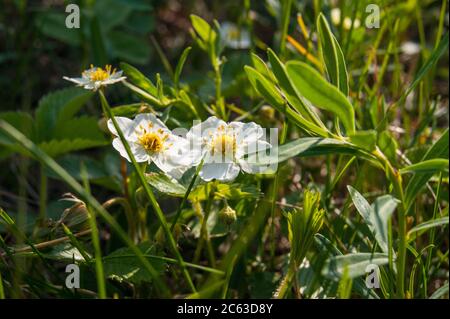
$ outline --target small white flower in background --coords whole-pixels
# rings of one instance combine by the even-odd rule
[[[100,67],[95,67],[91,65],[90,69],[86,70],[82,73],[82,77],[78,78],[71,78],[64,76],[63,79],[70,81],[77,84],[79,86],[81,86],[85,89],[96,91],[101,87],[116,83],[125,80],[126,76],[122,76],[122,71],[116,71],[116,69],[112,69],[111,65],[106,65],[104,69]]]
[[[420,45],[417,43],[409,41],[402,43],[401,48],[401,50],[404,54],[409,55],[415,55],[419,53],[421,49]]]
[[[249,33],[247,29],[241,28],[234,24],[229,22],[225,22],[220,25],[220,32],[221,38],[226,46],[235,49],[245,49],[250,48],[251,44],[251,38]]]
[[[157,118],[152,114],[147,113],[137,115],[134,120],[129,119],[125,117],[114,117],[123,133],[137,162],[154,162],[157,167],[165,173],[177,179],[188,169],[192,162],[192,154],[189,150],[189,143],[186,139],[174,134]],[[111,119],[108,119],[108,128],[112,134],[116,136],[112,143],[113,147],[120,153],[120,155],[130,161],[125,148],[120,139]]]
[[[339,25],[341,22],[341,10],[338,8],[333,8],[330,13],[331,15],[331,20],[334,25]],[[344,17],[343,24],[344,29],[346,30],[350,30],[352,25],[352,19],[349,17]],[[356,18],[353,23],[353,27],[356,29],[360,27],[361,23],[359,19],[357,18]]]
[[[236,122],[227,123],[213,116],[201,123],[193,126],[187,135],[187,139],[193,142],[194,147],[193,154],[198,157],[194,164],[198,164],[203,157],[204,163],[199,175],[204,181],[210,181],[214,179],[222,181],[232,181],[237,177],[241,169],[247,173],[255,173],[259,172],[259,167],[253,165],[245,160],[246,155],[264,151],[272,146],[264,140],[264,133],[262,127],[252,122],[248,123]]]

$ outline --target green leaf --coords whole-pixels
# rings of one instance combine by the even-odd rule
[[[410,92],[415,89],[418,84],[427,73],[437,62],[443,54],[447,51],[449,42],[449,33],[447,32],[442,38],[439,44],[433,51],[428,59],[422,66],[415,76],[414,80],[404,94],[402,95],[401,100],[406,99]]]
[[[178,86],[179,82],[179,80],[183,67],[190,52],[192,48],[191,47],[187,47],[183,52],[179,60],[175,70],[174,76],[174,80],[175,86]]]
[[[46,141],[37,145],[48,155],[54,157],[67,153],[74,151],[96,147],[106,145],[108,141],[102,140],[98,140],[75,138],[77,139],[72,139],[54,140]]]
[[[254,67],[259,73],[263,75],[269,80],[272,82],[277,83],[277,80],[272,72],[268,67],[264,61],[257,55],[253,53],[251,53],[251,60]]]
[[[389,195],[385,195],[377,198],[371,206],[364,197],[356,190],[350,186],[347,186],[356,209],[361,215],[371,231],[383,252],[388,253],[388,222],[396,208],[399,201]]]
[[[53,135],[59,140],[70,139],[74,139],[78,138],[83,139],[96,140],[100,143],[106,143],[107,141],[105,138],[104,134],[100,131],[97,118],[90,116],[80,116],[82,117],[75,118],[57,123],[53,132]]]
[[[439,299],[446,295],[448,295],[449,289],[449,284],[447,281],[443,286],[436,290],[430,297],[430,299]]]
[[[90,38],[93,56],[94,60],[93,60],[95,65],[104,65],[108,62],[108,58],[106,50],[104,37],[101,30],[99,21],[97,16],[94,16],[91,21],[90,26],[91,40]]]
[[[199,36],[205,43],[213,44],[217,38],[217,34],[205,20],[198,16],[191,13],[190,18],[193,27],[195,31]]]
[[[108,38],[110,42],[112,52],[116,58],[122,59],[128,61],[132,63],[140,64],[144,64],[148,63],[151,57],[151,49],[149,44],[145,42],[139,37],[129,33],[122,31],[113,30],[108,33]]]
[[[92,97],[93,93],[89,91],[78,88],[68,88],[50,93],[42,98],[39,102],[35,115],[35,122],[37,133],[37,137],[32,140],[39,141],[49,140],[53,137],[53,131],[57,124],[68,120],[74,116],[88,100]]]
[[[347,273],[349,278],[353,278],[365,275],[367,266],[372,264],[379,265],[383,265],[388,263],[388,255],[381,253],[353,253],[355,254],[350,254],[338,256],[334,256],[330,258],[326,261],[325,265],[322,271],[322,275],[328,278],[341,278],[343,274],[345,268],[347,268]]]
[[[332,33],[328,23],[323,14],[321,12],[317,19],[317,28],[321,45],[323,59],[325,63],[327,72],[331,82],[334,85],[346,96],[348,96],[348,76],[343,53],[336,39]]]
[[[408,211],[411,206],[414,199],[421,190],[426,184],[433,175],[433,173],[423,173],[421,174],[414,174],[410,180],[405,190],[405,200],[407,205]],[[449,131],[447,128],[446,130],[436,143],[428,150],[421,160],[421,162],[427,161],[431,159],[442,158],[448,159],[449,145]]]
[[[272,50],[268,48],[267,52],[270,64],[273,72],[282,91],[284,96],[289,103],[291,105],[307,120],[325,129],[325,126],[319,118],[307,103],[304,98],[295,88],[291,80],[286,71],[285,67],[280,60]]]
[[[269,80],[253,68],[246,65],[244,68],[250,81],[250,82],[257,92],[264,97],[267,102],[279,110],[283,109],[285,105],[284,101],[277,89]]]
[[[432,159],[410,165],[400,169],[400,173],[402,174],[409,173],[431,173],[433,174],[439,172],[447,172],[448,174],[449,168],[449,160],[447,159]]]
[[[370,152],[374,150],[376,146],[376,142],[377,138],[376,131],[370,130],[366,131],[357,131],[353,134],[349,136],[350,138],[351,143],[352,143],[357,146]]]
[[[408,233],[408,238],[409,236],[411,241],[415,238],[410,236],[413,234],[418,233],[417,235],[420,235],[432,228],[437,227],[444,225],[448,225],[449,221],[449,218],[450,217],[446,216],[444,217],[428,221],[420,224],[412,228]]]
[[[159,192],[173,196],[182,197],[186,191],[186,189],[183,185],[179,184],[176,180],[162,173],[151,172],[151,173],[146,174],[146,179],[149,184],[156,188]]]
[[[4,120],[13,126],[23,134],[29,138],[32,138],[34,134],[33,133],[34,125],[32,116],[29,113],[18,111],[15,112],[12,111],[8,112],[4,112],[0,113],[0,119]],[[13,146],[16,144],[12,140],[2,133],[0,133],[0,144],[5,145]]]
[[[55,12],[46,12],[37,14],[35,21],[37,29],[41,32],[46,36],[50,37],[72,46],[77,46],[81,45],[82,34],[81,33],[81,29],[73,28],[71,29],[67,28],[65,23],[67,15],[63,13]]]
[[[325,129],[317,126],[304,118],[298,113],[294,111],[286,104],[275,85],[271,82],[268,79],[253,68],[248,66],[244,67],[250,82],[256,91],[270,104],[280,112],[284,114],[290,118],[293,122],[303,129],[311,133],[311,135],[317,135],[325,137],[329,135],[329,132]]]
[[[396,140],[392,137],[388,131],[382,131],[378,136],[378,146],[382,152],[391,162],[391,163],[395,163],[397,155],[396,152],[398,148],[398,145]]]
[[[349,135],[355,133],[355,125],[354,110],[352,106],[345,96],[334,86],[326,81],[317,71],[305,63],[297,61],[289,61],[286,65],[287,72],[296,90],[313,104],[317,107],[331,112],[337,116],[343,124],[346,130]]]
[[[140,88],[152,95],[155,96],[157,95],[157,91],[156,87],[152,82],[152,81],[142,74],[139,70],[127,63],[121,61],[120,65],[121,71],[122,69],[125,75],[126,75],[128,80],[135,85]]]
[[[262,195],[255,186],[251,185],[229,184],[217,184],[214,196],[215,200],[223,199],[232,200],[236,199],[249,198],[258,198]],[[211,183],[207,183],[198,186],[193,189],[188,198],[194,201],[203,201],[207,200],[211,191],[213,187]]]
[[[138,113],[143,106],[143,104],[141,103],[134,103],[130,104],[122,105],[111,108],[111,110],[114,116],[118,116],[133,117]]]
[[[139,284],[145,282],[152,282],[152,276],[148,271],[143,268],[141,263],[130,248],[122,248],[113,252],[107,256],[103,257],[103,263],[105,274],[108,277],[117,279],[121,281],[124,280],[135,284]],[[151,255],[155,255],[155,247],[147,241],[136,246],[144,256]],[[157,272],[162,273],[165,267],[165,262],[156,258],[152,258],[150,262],[152,266]]]

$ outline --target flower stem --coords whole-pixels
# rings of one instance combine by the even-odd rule
[[[167,238],[171,249],[177,260],[184,276],[192,292],[196,292],[196,289],[190,276],[185,263],[179,251],[175,240],[171,232],[165,217],[150,187],[147,182],[143,173],[140,169],[138,163],[137,163],[128,143],[125,138],[114,116],[103,92],[100,90],[99,92],[103,109],[106,114],[111,120],[128,155],[136,171],[139,180],[149,200]]]

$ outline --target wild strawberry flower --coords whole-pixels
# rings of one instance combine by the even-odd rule
[[[63,79],[70,81],[77,84],[79,86],[81,86],[85,89],[96,91],[101,87],[116,83],[125,80],[126,76],[122,76],[122,71],[116,71],[116,69],[112,69],[111,65],[106,65],[104,69],[100,67],[95,67],[91,65],[90,69],[86,70],[82,72],[82,77],[76,78],[71,78],[64,76]]]
[[[184,138],[174,134],[167,128],[165,124],[152,114],[146,113],[137,115],[134,120],[124,117],[115,117],[119,127],[123,133],[137,162],[153,162],[163,172],[177,179],[181,177],[182,175],[192,163],[192,157],[189,151],[189,142]],[[130,161],[130,159],[123,144],[120,139],[111,119],[109,119],[107,125],[111,133],[116,136],[112,143],[113,147],[120,153],[120,155]]]
[[[213,116],[201,123],[193,126],[186,136],[189,141],[193,142],[194,148],[193,154],[198,157],[194,164],[198,164],[202,158],[204,163],[199,175],[203,180],[208,181],[215,179],[221,181],[232,181],[237,177],[241,169],[247,173],[258,173],[258,167],[246,161],[245,156],[251,154],[266,150],[271,147],[270,143],[266,142],[263,137],[264,133],[260,125],[253,122],[248,123],[236,122],[227,123]]]
[[[247,29],[241,28],[234,24],[229,22],[225,22],[220,25],[220,34],[225,46],[234,49],[248,49],[251,45],[251,38],[249,33]]]

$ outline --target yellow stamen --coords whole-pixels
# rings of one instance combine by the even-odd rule
[[[112,75],[114,74],[116,70],[114,69],[113,71],[111,65],[106,65],[104,69],[100,67],[97,67],[90,75],[90,79],[93,81],[103,81],[107,79]],[[91,68],[95,68],[92,66],[91,64]]]
[[[221,153],[222,155],[232,155],[229,157],[234,157],[237,145],[235,137],[231,135],[224,134],[220,135],[219,135],[212,140],[211,146],[211,150],[213,157],[215,153]],[[232,154],[229,154],[229,152],[232,152]]]
[[[161,138],[158,134],[151,132],[150,133],[146,133],[139,137],[138,139],[139,143],[143,146],[146,151],[152,153],[160,152],[163,148],[163,142]]]

